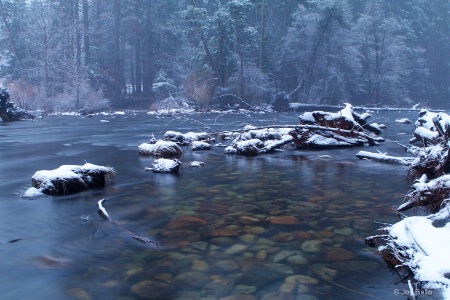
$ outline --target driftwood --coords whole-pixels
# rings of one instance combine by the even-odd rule
[[[100,215],[101,215],[120,229],[128,234],[133,238],[145,244],[149,245],[153,247],[158,248],[158,244],[155,242],[143,236],[138,235],[124,228],[115,222],[110,216],[107,212],[103,205],[103,203],[107,200],[103,199],[102,199],[98,201],[98,207]]]

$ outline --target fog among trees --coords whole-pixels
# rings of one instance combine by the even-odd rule
[[[110,107],[155,109],[186,103],[201,111],[210,107],[240,105],[239,97],[252,105],[271,104],[279,92],[288,95],[291,102],[322,104],[338,104],[349,102],[355,105],[410,106],[419,103],[423,106],[448,109],[450,97],[450,2],[446,0],[167,0],[0,0],[0,48],[1,60],[0,75],[9,89],[13,102],[26,109],[94,111]]]

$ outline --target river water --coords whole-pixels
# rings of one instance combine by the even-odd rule
[[[408,287],[364,242],[364,237],[375,234],[379,225],[374,222],[396,222],[398,218],[393,209],[400,204],[411,183],[406,176],[405,167],[382,164],[358,159],[354,156],[361,148],[316,151],[288,148],[283,152],[253,157],[223,155],[223,148],[194,152],[183,146],[183,167],[179,176],[144,172],[153,159],[138,157],[137,146],[154,136],[159,139],[167,130],[203,132],[205,123],[215,130],[238,128],[244,123],[257,124],[297,124],[298,113],[257,115],[252,113],[228,114],[201,114],[172,118],[136,113],[122,115],[100,115],[89,118],[78,116],[50,116],[39,120],[0,124],[0,293],[2,299],[218,299],[319,299],[407,299],[397,295]],[[26,199],[21,196],[31,185],[31,176],[38,170],[54,169],[64,164],[83,164],[87,161],[94,164],[114,167],[117,173],[115,185],[67,196]],[[407,144],[415,125],[397,124],[394,119],[406,117],[415,122],[418,112],[380,112],[373,115],[374,121],[388,126],[381,135],[389,140],[381,145],[363,150],[387,152],[392,155],[404,155],[403,150],[390,139]],[[157,250],[133,239],[127,233],[97,214],[97,201],[106,197],[105,206],[109,214],[123,228],[151,239],[160,244]],[[204,168],[190,168],[188,163],[195,160],[207,163]]]

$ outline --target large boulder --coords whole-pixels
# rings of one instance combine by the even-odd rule
[[[43,194],[52,195],[62,195],[80,192],[92,188],[103,187],[112,184],[115,178],[115,170],[110,167],[99,166],[87,163],[82,166],[74,165],[65,165],[53,170],[45,170],[37,171],[32,177],[32,186]]]

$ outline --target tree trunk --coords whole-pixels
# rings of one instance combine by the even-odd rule
[[[19,55],[15,44],[14,39],[12,35],[12,32],[9,25],[7,21],[7,18],[4,9],[3,5],[2,0],[0,0],[0,11],[5,28],[4,26],[4,28],[8,37],[8,38],[10,45],[11,51],[19,64],[20,67],[23,68],[23,65]]]
[[[261,29],[260,43],[259,52],[259,68],[263,73],[264,69],[264,62],[265,42],[265,0],[261,0],[261,25],[260,23]]]
[[[85,62],[86,66],[89,66],[90,62],[90,46],[89,17],[89,7],[88,0],[83,0],[83,18],[84,38],[84,48]]]

